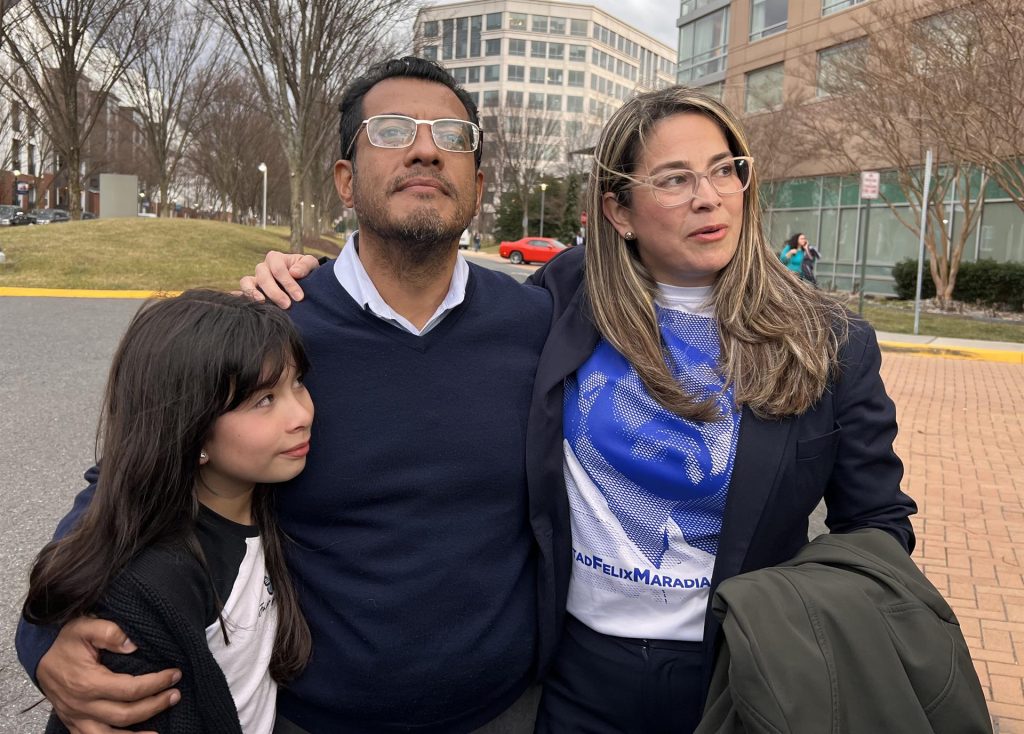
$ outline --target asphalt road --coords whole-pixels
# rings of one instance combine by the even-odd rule
[[[464,250],[463,255],[470,261],[491,269],[506,273],[521,283],[533,272],[537,269],[538,265],[513,265],[506,260],[495,254],[469,251]]]
[[[0,586],[7,590],[0,599],[0,734],[20,734],[43,731],[47,705],[27,714],[18,713],[41,698],[17,664],[13,639],[31,561],[68,508],[75,493],[84,486],[81,475],[93,462],[96,424],[107,369],[115,346],[140,301],[121,300],[0,298],[0,560]]]

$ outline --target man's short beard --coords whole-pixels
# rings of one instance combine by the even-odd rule
[[[442,218],[432,206],[417,207],[403,219],[391,218],[387,196],[375,192],[363,198],[357,186],[354,191],[354,201],[360,227],[375,233],[381,258],[396,272],[422,271],[442,266],[450,255],[456,243],[472,217],[472,210],[456,199],[459,206],[454,216],[448,219]]]
[[[361,225],[377,234],[382,255],[394,266],[399,266],[402,270],[411,269],[420,270],[436,263],[443,263],[464,229],[462,224],[443,220],[431,207],[419,207],[404,219],[400,220],[377,216],[383,212],[379,209],[371,208],[372,213],[362,212]]]

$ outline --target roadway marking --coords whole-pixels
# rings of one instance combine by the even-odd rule
[[[120,290],[64,289],[16,287],[0,287],[0,297],[37,297],[70,298],[119,299],[147,299],[157,297],[172,297],[180,295],[181,291]]]
[[[879,346],[884,351],[920,356],[958,359],[1019,364],[1024,364],[1024,351],[1008,351],[969,347],[936,346],[884,341],[880,341]]]

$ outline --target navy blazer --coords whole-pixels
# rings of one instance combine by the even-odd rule
[[[916,511],[916,503],[900,490],[903,467],[892,446],[897,430],[894,404],[886,392],[879,373],[881,355],[873,329],[861,319],[851,320],[849,339],[840,352],[841,373],[817,404],[803,415],[765,421],[743,407],[735,459],[711,584],[711,593],[705,622],[705,679],[708,683],[720,629],[709,603],[719,583],[740,573],[789,561],[807,543],[808,517],[823,497],[827,503],[827,527],[838,533],[873,527],[889,531],[909,553],[914,547],[914,534],[908,517]],[[562,388],[564,378],[572,374],[591,354],[600,339],[587,303],[583,277],[584,247],[567,249],[531,276],[529,282],[545,287],[552,293],[554,310],[552,326],[539,363],[531,411],[528,459],[531,492],[564,484],[561,452],[550,451],[551,444],[562,445]],[[552,544],[558,607],[563,615],[572,563],[568,500],[564,490],[556,497],[530,505],[546,507],[554,520]]]

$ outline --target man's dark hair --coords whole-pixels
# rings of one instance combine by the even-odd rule
[[[363,120],[363,98],[370,89],[380,82],[392,78],[405,78],[418,79],[443,85],[452,91],[462,103],[472,123],[479,125],[477,107],[467,91],[460,86],[446,69],[435,62],[413,56],[406,56],[398,59],[390,59],[374,65],[362,76],[355,79],[345,90],[339,104],[340,118],[339,129],[342,159],[352,146],[347,159],[354,161],[356,147],[353,143]],[[482,133],[481,142],[474,154],[476,168],[479,169],[482,155]]]

